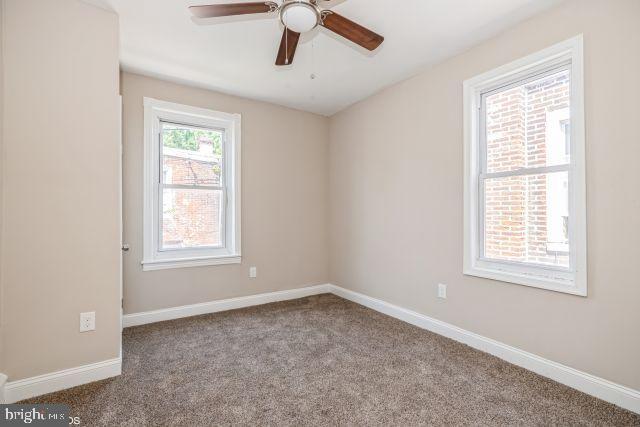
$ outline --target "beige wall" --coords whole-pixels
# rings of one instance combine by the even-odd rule
[[[125,313],[133,313],[326,283],[328,279],[327,215],[328,119],[323,117],[261,102],[244,99],[123,72],[121,82],[124,105],[124,239],[132,248],[124,257],[124,291]],[[142,272],[142,257],[143,146],[143,97],[147,97],[242,115],[242,264],[188,268]],[[257,266],[258,278],[248,279],[249,266]]]
[[[2,175],[4,195],[1,278],[3,290],[2,309],[4,329],[5,369],[10,381],[118,357],[120,341],[119,318],[120,291],[119,278],[119,237],[118,26],[117,16],[75,0],[5,0],[4,19],[4,164]],[[96,311],[97,331],[79,334],[79,312]]]
[[[0,0],[0,261],[2,256],[2,244],[1,246],[3,224],[2,220],[3,216],[3,186],[2,182],[3,172],[3,127],[4,105],[4,68],[3,53],[4,27],[3,18],[4,0]],[[4,340],[3,301],[2,268],[2,263],[0,262],[0,384],[2,381],[2,374],[4,371]],[[0,391],[0,399],[3,398]]]
[[[574,0],[566,3],[409,80],[399,84],[332,117],[330,125],[330,251],[330,278],[334,283],[428,315],[541,356],[640,390],[640,336],[640,280],[635,268],[640,257],[640,167],[640,129],[637,125],[640,93],[640,2],[636,0]],[[463,160],[462,81],[468,78],[578,34],[584,33],[585,52],[588,210],[589,292],[588,298],[463,276]],[[435,298],[438,282],[449,284],[447,301]]]

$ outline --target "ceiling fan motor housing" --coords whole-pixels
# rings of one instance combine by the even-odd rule
[[[317,6],[315,1],[311,0],[286,0],[282,5],[280,9],[280,19],[283,25],[290,30],[299,33],[311,31],[321,23],[321,9]]]

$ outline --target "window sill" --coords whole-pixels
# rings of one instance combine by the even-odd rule
[[[503,282],[521,285],[581,296],[587,296],[586,289],[582,289],[576,285],[575,281],[539,275],[513,272],[489,268],[479,267],[475,266],[464,270],[464,275],[477,277],[495,280]]]
[[[195,258],[184,258],[142,261],[143,271],[149,271],[180,268],[195,267],[209,266],[231,264],[237,264],[241,263],[241,255],[229,255],[227,256]]]

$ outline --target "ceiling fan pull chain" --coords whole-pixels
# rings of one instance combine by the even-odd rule
[[[315,48],[315,41],[316,40],[312,39],[311,44],[312,56],[311,65],[312,71],[310,75],[311,80],[315,80],[316,76],[316,69]],[[315,86],[313,96],[315,97]]]

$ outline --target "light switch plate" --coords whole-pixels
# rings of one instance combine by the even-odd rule
[[[445,284],[440,284],[442,283],[438,284],[438,297],[442,299],[446,299],[447,297],[447,285]]]
[[[257,276],[257,267],[253,266],[249,268],[249,277],[252,278],[256,278]]]

